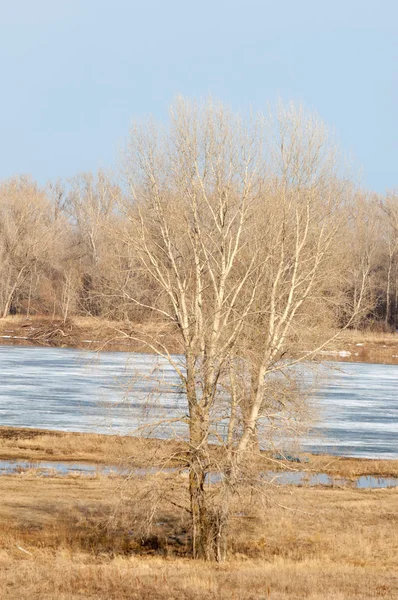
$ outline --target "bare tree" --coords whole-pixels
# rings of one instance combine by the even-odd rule
[[[80,284],[76,286],[76,278],[70,271],[66,274],[64,290],[64,307],[68,307],[72,288],[77,292],[76,287],[80,288],[80,310],[95,315],[104,315],[106,311],[103,306],[112,273],[110,265],[110,258],[113,254],[117,240],[112,231],[115,219],[115,207],[121,191],[108,174],[100,170],[96,175],[85,173],[78,175],[69,182],[69,187],[65,203],[65,207],[73,226],[74,246],[72,264],[77,265],[80,276]]]
[[[341,249],[345,253],[350,264],[347,270],[346,289],[347,302],[339,307],[339,324],[344,326],[349,322],[352,326],[360,328],[366,326],[377,318],[377,310],[380,300],[380,286],[383,285],[380,278],[380,267],[382,260],[382,248],[383,226],[380,216],[380,212],[374,195],[369,194],[360,190],[354,196],[347,217],[347,221],[343,227],[344,234],[341,241]],[[354,307],[360,302],[362,310],[356,312]],[[354,310],[356,319],[351,318]]]
[[[398,245],[398,198],[396,194],[392,193],[383,199],[380,199],[379,204],[384,217],[382,225],[383,227],[383,239],[386,251],[386,264],[385,307],[385,325],[392,323],[396,328],[397,324],[397,275],[398,271],[397,267]],[[395,287],[395,293],[392,292]]]
[[[340,248],[353,188],[339,171],[338,156],[322,123],[299,108],[278,106],[276,118],[251,117],[248,122],[213,102],[201,107],[180,99],[172,109],[170,127],[163,129],[152,122],[132,129],[125,167],[131,194],[127,212],[130,222],[128,243],[133,245],[142,269],[157,291],[148,306],[160,322],[167,322],[174,330],[184,362],[183,368],[178,364],[167,341],[156,335],[144,340],[149,347],[172,363],[181,378],[187,401],[189,487],[193,556],[221,560],[225,555],[231,498],[250,470],[254,451],[265,444],[271,431],[292,406],[292,400],[277,373],[286,373],[285,381],[295,380],[287,374],[289,367],[308,357],[307,332],[312,332],[313,354],[326,343],[321,324],[332,321],[342,303],[348,302],[346,293],[349,262]],[[223,474],[221,490],[216,504],[206,490],[206,478],[214,467],[210,442],[219,441],[218,468]],[[351,310],[351,318],[357,313],[365,291],[366,271]]]
[[[45,191],[27,177],[9,179],[0,186],[0,257],[1,294],[1,316],[6,317],[12,310],[16,310],[16,303],[26,302],[29,311],[33,291],[44,283],[46,277],[50,278],[55,268],[55,258],[59,251],[61,240],[60,233],[65,230],[65,222],[60,214],[56,213]]]
[[[0,188],[0,273],[2,280],[2,315],[7,315],[18,294],[30,301],[37,281],[51,281],[59,288],[54,294],[54,312],[60,309],[65,320],[71,310],[76,312],[79,287],[83,311],[135,320],[139,310],[158,324],[144,335],[130,334],[175,367],[185,391],[188,435],[185,458],[189,471],[189,502],[192,526],[192,548],[194,557],[222,560],[226,553],[231,502],[241,486],[262,483],[255,459],[261,450],[272,448],[274,437],[287,437],[303,406],[295,364],[313,358],[326,343],[332,325],[343,322],[345,327],[355,323],[364,305],[371,300],[367,286],[376,269],[380,235],[359,196],[342,167],[339,155],[322,121],[299,108],[279,105],[274,117],[252,116],[246,120],[215,103],[199,106],[180,99],[173,107],[169,126],[164,128],[151,121],[132,130],[126,157],[127,197],[105,173],[80,175],[71,182],[66,195],[58,186],[52,190],[52,202],[39,187],[24,179],[10,180]],[[206,482],[215,469],[221,478],[219,486],[210,489]],[[183,355],[182,364],[173,353]],[[161,336],[165,327],[171,335]]]

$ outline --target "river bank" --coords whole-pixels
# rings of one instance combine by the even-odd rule
[[[188,560],[190,547],[187,478],[176,466],[183,464],[184,445],[176,440],[147,439],[131,436],[79,433],[17,427],[0,427],[0,459],[22,459],[32,463],[18,472],[0,477],[0,596],[10,600],[29,598],[72,600],[169,600],[174,597],[183,600],[256,600],[266,598],[277,600],[336,600],[367,600],[371,598],[398,599],[397,487],[388,489],[358,489],[349,485],[324,486],[280,485],[270,482],[259,497],[239,497],[233,508],[229,560],[221,566]],[[307,471],[308,475],[322,473],[352,480],[363,475],[398,477],[398,460],[369,460],[303,453],[296,457],[300,462],[267,454],[257,457],[258,468],[291,474]],[[58,475],[51,471],[44,476],[39,463],[43,460],[126,467],[130,470],[123,475],[117,471]]]
[[[153,353],[153,348],[143,341],[151,336],[160,335],[161,339],[166,342],[173,353],[181,351],[175,336],[169,327],[163,326],[158,323],[140,323],[130,324],[91,317],[75,317],[65,320],[43,316],[10,316],[0,319],[0,343],[14,345],[42,346],[78,348],[95,351],[109,351],[140,352]]]
[[[154,352],[152,348],[142,340],[159,334],[159,323],[143,323],[129,324],[90,317],[75,317],[65,320],[43,316],[11,316],[0,319],[0,340],[1,344],[81,348],[96,351]],[[318,359],[346,362],[364,362],[382,364],[398,364],[398,334],[369,331],[345,330],[340,333],[338,339],[331,342],[318,355]],[[170,327],[161,326],[161,335],[163,340],[174,353],[181,352],[177,339]],[[330,337],[337,332],[331,331]]]
[[[80,433],[24,428],[0,427],[0,460],[22,460],[31,464],[32,469],[41,461],[52,461],[76,463],[88,463],[126,469],[154,469],[185,468],[187,445],[176,440],[157,439],[134,436],[106,435],[86,433]],[[292,462],[291,457],[276,456],[270,453],[258,453],[254,458],[259,471],[268,471],[295,473],[304,471],[309,474],[324,473],[332,477],[353,480],[361,476],[388,477],[398,477],[398,460],[376,460],[333,456],[326,454],[299,453]],[[211,446],[215,465],[219,459],[216,446]]]

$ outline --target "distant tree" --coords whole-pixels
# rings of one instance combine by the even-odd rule
[[[110,266],[110,260],[115,248],[116,237],[113,231],[116,220],[115,212],[121,191],[119,187],[108,174],[101,170],[97,174],[87,173],[80,174],[69,181],[68,190],[65,203],[65,209],[73,226],[74,249],[74,264],[78,263],[79,276],[80,280],[78,293],[81,312],[98,316],[105,316],[109,307],[105,300],[110,281],[113,276]],[[66,283],[71,281],[72,274],[69,273]],[[68,283],[64,293],[72,284]]]
[[[54,271],[54,259],[58,251],[60,240],[60,233],[64,228],[65,222],[61,222],[62,218],[54,212],[52,204],[43,189],[27,177],[16,177],[1,183],[0,188],[0,268],[1,288],[0,295],[1,313],[4,318],[11,312],[19,311],[21,303],[25,302],[29,305],[33,291],[38,288],[47,276],[51,277]]]
[[[383,238],[385,249],[386,267],[385,304],[385,321],[386,325],[391,324],[396,328],[398,323],[398,285],[398,194],[391,193],[387,197],[380,199],[379,204],[382,211],[382,216]]]

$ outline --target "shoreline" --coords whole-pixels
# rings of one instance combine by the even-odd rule
[[[186,445],[176,440],[109,434],[70,432],[22,427],[14,427],[0,426],[0,460],[11,461],[24,461],[33,463],[46,462],[63,462],[87,464],[95,464],[99,466],[119,466],[134,469],[157,468],[182,468],[186,463]],[[299,453],[295,461],[285,460],[265,452],[259,452],[254,458],[258,469],[288,472],[306,471],[310,474],[320,473],[352,480],[362,476],[387,477],[398,477],[398,459],[377,459],[355,458],[324,454]],[[210,449],[217,462],[217,447],[212,445]]]
[[[155,322],[127,324],[90,317],[74,317],[65,321],[61,319],[42,316],[11,316],[0,320],[0,345],[13,346],[72,348],[94,351],[155,353],[140,338],[157,334],[160,326],[163,340],[176,355],[182,351],[171,328]],[[372,364],[383,364],[398,365],[398,334],[366,331],[347,330],[342,332],[338,340],[330,343],[319,353],[317,360],[344,362],[358,362]]]

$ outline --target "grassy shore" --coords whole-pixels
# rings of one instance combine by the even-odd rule
[[[151,348],[139,340],[152,335],[158,336],[160,327],[163,342],[167,342],[167,347],[177,353],[181,350],[171,329],[158,323],[137,323],[133,326],[124,323],[89,317],[73,317],[64,323],[61,319],[39,316],[10,316],[0,319],[0,340],[1,344],[36,345],[43,345],[59,347],[75,347],[96,350],[151,352]],[[319,358],[341,361],[398,364],[398,334],[369,331],[346,330],[341,333],[338,339],[326,346]],[[337,331],[329,331],[328,336],[333,336]]]
[[[0,459],[21,460],[33,463],[40,461],[64,461],[76,463],[81,462],[115,466],[146,468],[155,466],[164,467],[174,467],[183,466],[186,447],[183,443],[173,440],[148,439],[140,437],[54,431],[24,428],[0,427]],[[372,475],[382,477],[398,477],[398,460],[376,460],[340,457],[325,454],[313,455],[305,453],[297,455],[301,462],[293,463],[288,460],[283,460],[267,453],[260,453],[256,459],[259,470],[286,471],[308,471],[308,473],[325,473],[335,477],[351,479],[364,475]],[[216,461],[217,448],[213,447]]]
[[[4,344],[16,345],[66,347],[72,347],[100,351],[106,350],[111,351],[151,352],[151,348],[141,340],[152,335],[160,336],[172,351],[177,353],[182,350],[178,345],[175,337],[169,327],[163,326],[158,323],[137,323],[133,326],[126,323],[91,317],[74,317],[64,321],[59,318],[52,318],[44,316],[10,316],[0,319],[0,342]]]

